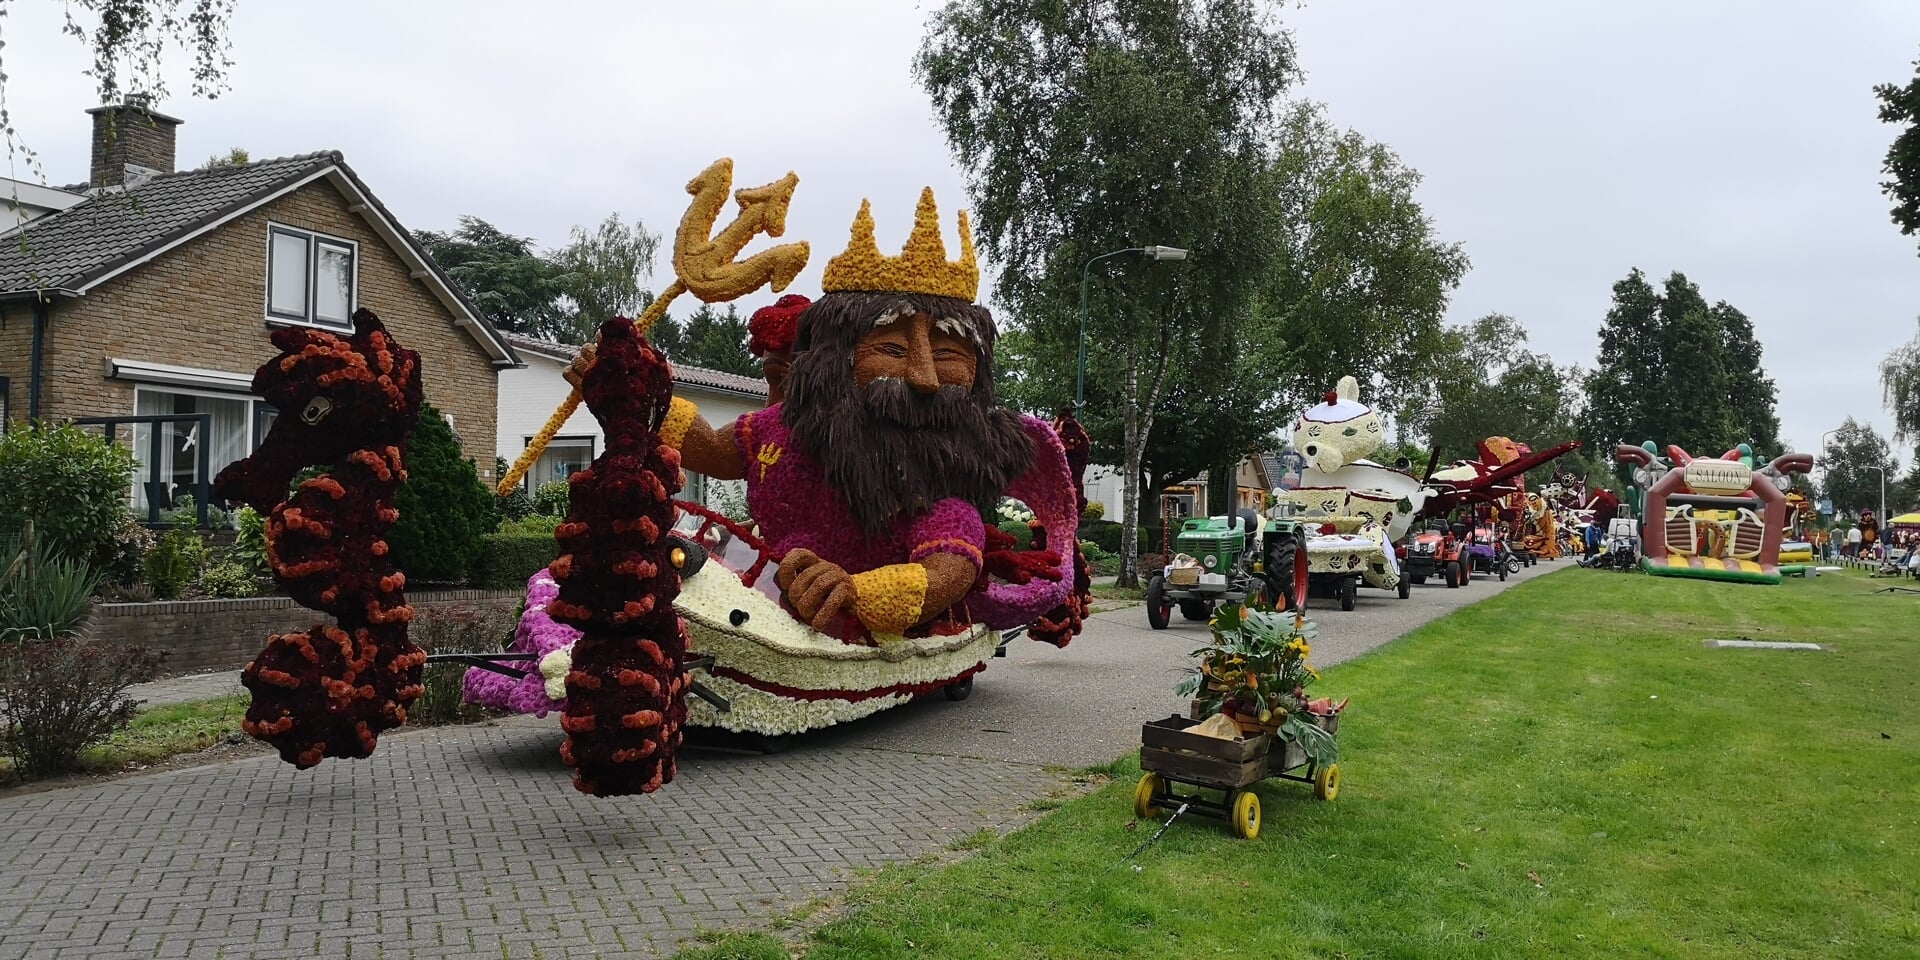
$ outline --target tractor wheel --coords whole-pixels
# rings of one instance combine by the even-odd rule
[[[946,699],[955,702],[964,701],[969,697],[974,685],[974,678],[970,676],[964,679],[948,685],[942,688]]]
[[[1411,580],[1404,576],[1399,579],[1398,586],[1398,597],[1403,600],[1410,598],[1411,592]]]
[[[1156,575],[1150,578],[1146,593],[1147,616],[1151,628],[1155,630],[1163,630],[1167,628],[1171,610],[1170,603],[1165,596],[1165,584],[1163,575]]]
[[[1183,619],[1190,621],[1206,621],[1212,616],[1213,604],[1209,601],[1198,599],[1182,599],[1177,602]]]
[[[1459,569],[1459,564],[1454,561],[1449,561],[1443,565],[1443,573],[1445,584],[1448,588],[1456,588],[1460,585],[1458,573]]]
[[[1339,590],[1339,598],[1341,611],[1351,611],[1355,609],[1358,589],[1355,579],[1347,578]]]
[[[1497,577],[1502,583],[1508,579],[1510,562],[1505,558],[1496,558],[1495,565],[1497,569]]]

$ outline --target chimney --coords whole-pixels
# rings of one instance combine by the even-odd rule
[[[90,183],[95,188],[133,186],[155,175],[175,172],[176,128],[184,121],[153,111],[150,95],[129,93],[121,103],[105,105],[86,110],[93,118]]]

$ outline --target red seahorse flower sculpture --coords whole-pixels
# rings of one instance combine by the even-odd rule
[[[392,564],[384,536],[399,515],[392,503],[404,474],[402,449],[418,418],[422,397],[418,354],[399,347],[371,311],[356,311],[351,338],[309,328],[278,329],[270,338],[281,354],[257,370],[252,390],[280,411],[273,427],[255,454],[226,468],[215,480],[214,492],[225,500],[243,502],[266,515],[265,537],[272,574],[299,604],[330,614],[338,623],[273,637],[242,673],[242,683],[253,695],[242,729],[276,747],[283,759],[305,768],[327,757],[364,758],[374,750],[378,733],[405,723],[407,708],[420,693],[425,654],[407,639],[413,611],[404,598],[405,577]],[[319,463],[328,472],[303,482],[289,497],[289,484],[299,471]]]
[[[617,317],[602,326],[593,359],[579,378],[583,399],[606,433],[606,451],[570,480],[569,517],[555,532],[563,554],[549,568],[560,585],[558,598],[547,608],[554,619],[582,630],[566,681],[563,758],[575,771],[575,788],[597,796],[649,793],[674,779],[689,686],[684,627],[672,605],[681,587],[668,534],[675,518],[671,498],[684,484],[678,452],[661,442],[658,431],[671,401],[672,377],[667,361],[641,337],[630,320]]]

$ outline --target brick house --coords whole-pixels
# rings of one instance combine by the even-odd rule
[[[520,368],[499,371],[498,456],[510,464],[522,455],[532,438],[572,389],[562,375],[579,348],[509,333],[505,335],[525,364]],[[674,394],[693,402],[710,423],[722,424],[765,407],[769,395],[766,381],[679,363],[673,363]],[[604,435],[598,422],[583,405],[573,413],[528,472],[526,486],[530,492],[546,481],[564,480],[604,450]],[[678,497],[718,507],[729,497],[744,502],[744,485],[739,482],[717,481],[687,470],[687,484]]]
[[[274,327],[303,325],[344,331],[358,306],[374,309],[401,343],[421,353],[426,398],[444,412],[484,478],[493,477],[498,370],[521,364],[510,344],[470,304],[336,151],[183,172],[174,171],[176,119],[155,112],[145,100],[130,96],[126,102],[94,109],[91,183],[54,190],[0,181],[13,200],[0,224],[0,418],[60,420],[105,416],[207,414],[210,435],[202,439],[192,421],[120,429],[140,460],[139,482],[150,479],[148,429],[162,430],[158,490],[175,499],[197,481],[197,444],[204,442],[213,472],[254,450],[277,413],[248,392],[252,374],[274,351],[266,336]],[[135,482],[135,508],[147,510],[147,483]]]

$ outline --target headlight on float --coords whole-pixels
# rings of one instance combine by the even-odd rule
[[[1211,570],[1216,567],[1217,563],[1216,556],[1209,555],[1203,558],[1203,565],[1206,569]]]

